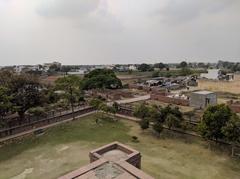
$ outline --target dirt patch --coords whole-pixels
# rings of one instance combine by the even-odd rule
[[[57,148],[57,152],[61,152],[66,150],[69,149],[69,146],[63,146],[59,148]]]
[[[103,157],[110,161],[119,161],[119,160],[127,158],[127,154],[124,152],[120,150],[116,149],[114,150],[112,150],[107,152],[103,154]]]
[[[236,94],[240,94],[240,75],[235,75],[234,81],[228,81],[230,82],[225,81],[221,81],[205,80],[199,80],[198,86],[197,89],[201,89],[213,91],[217,92],[218,91],[222,91]]]
[[[12,179],[24,179],[28,176],[27,175],[32,173],[34,169],[33,168],[29,168],[27,169],[26,169],[20,174],[11,178]]]

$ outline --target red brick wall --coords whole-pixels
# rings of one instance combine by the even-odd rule
[[[240,113],[240,101],[236,101],[234,102],[231,100],[227,102],[228,106],[230,107],[232,111],[236,113]]]
[[[173,98],[168,97],[161,94],[157,94],[151,93],[151,98],[152,100],[156,100],[167,103],[176,104],[176,105],[189,106],[189,100],[188,100]]]
[[[230,104],[229,106],[232,110],[233,111],[236,113],[240,113],[240,104]]]

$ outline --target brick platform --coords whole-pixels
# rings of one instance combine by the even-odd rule
[[[141,154],[137,151],[128,147],[128,146],[122,144],[118,142],[114,142],[94,150],[89,153],[90,164],[83,167],[59,178],[60,179],[92,179],[105,178],[112,179],[110,178],[121,179],[152,179],[154,178],[140,170],[141,166]]]

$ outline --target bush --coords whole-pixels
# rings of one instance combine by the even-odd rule
[[[142,130],[148,129],[149,127],[149,120],[145,118],[141,119],[141,121],[139,123]]]
[[[132,136],[132,142],[137,143],[139,143],[138,137],[136,136]]]
[[[163,127],[162,123],[158,122],[156,122],[155,124],[154,122],[153,129],[157,134],[159,138],[161,132],[163,131]]]
[[[46,117],[47,115],[45,109],[42,107],[36,107],[34,108],[30,108],[28,111],[28,113],[34,115],[32,116],[42,117]]]

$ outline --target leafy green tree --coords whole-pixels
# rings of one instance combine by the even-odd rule
[[[11,111],[13,107],[11,102],[11,98],[12,98],[10,94],[9,93],[10,90],[5,87],[1,86],[0,87],[0,125],[4,123],[3,119],[7,114],[7,113]]]
[[[113,70],[105,69],[98,69],[91,71],[89,74],[85,75],[84,79],[83,80],[83,88],[84,90],[95,89],[110,89],[121,88],[122,86],[121,80],[119,79],[118,79]]]
[[[141,103],[141,104],[135,107],[134,112],[135,113],[133,113],[135,117],[137,117],[141,119],[143,119],[147,117],[149,117],[150,113],[149,115],[149,109],[146,105],[145,103]]]
[[[159,138],[160,134],[163,130],[163,124],[161,122],[157,121],[153,124],[153,129],[157,134]]]
[[[1,76],[0,81],[0,85],[2,86],[11,89],[9,88],[11,83],[11,82],[14,77],[14,73],[11,72],[6,70],[2,70],[4,71],[0,71],[0,78]]]
[[[73,75],[69,75],[62,78],[57,79],[55,83],[56,85],[56,89],[63,90],[65,92],[64,95],[64,96],[68,101],[70,103],[73,116],[73,118],[75,118],[74,113],[74,105],[77,101],[78,102],[79,97],[81,94],[81,79],[77,76]]]
[[[145,118],[144,118],[140,120],[139,123],[142,130],[148,129],[149,127],[149,119]]]
[[[183,120],[183,115],[181,111],[180,111],[178,107],[173,107],[169,105],[167,106],[162,108],[154,107],[150,109],[152,109],[150,113],[151,118],[154,123],[161,123],[163,126],[164,122],[169,128],[170,130],[173,127],[177,127],[181,126],[181,124]]]
[[[29,114],[31,114],[36,117],[46,117],[47,115],[47,114],[44,108],[42,107],[36,107],[34,108],[30,108],[28,111]]]
[[[234,156],[234,150],[236,145],[240,143],[240,120],[239,115],[238,117],[235,113],[230,120],[226,123],[226,127],[225,125],[222,129],[223,134],[225,135],[225,139],[231,143],[232,147],[232,156]]]
[[[186,61],[182,61],[179,65],[179,68],[184,68],[188,67],[188,65]]]
[[[160,62],[161,63],[158,63],[154,64],[154,68],[159,68],[161,70],[165,68],[166,66],[166,65]]]
[[[63,65],[65,66],[61,66],[61,72],[64,72],[67,76],[67,73],[73,68],[70,66]]]
[[[179,75],[182,76],[186,76],[190,75],[194,73],[190,68],[184,67],[186,68],[182,68],[180,71]]]
[[[103,102],[102,100],[98,98],[95,98],[93,99],[89,102],[90,106],[94,107],[95,109],[99,110],[100,107]]]
[[[112,106],[115,110],[117,112],[118,111],[120,107],[118,103],[116,102],[114,102]]]
[[[149,107],[149,120],[152,122],[158,121],[162,123],[163,122],[162,117],[160,112],[162,108],[156,105],[151,105],[153,106]]]
[[[153,71],[153,69],[151,65],[144,63],[142,65],[141,63],[138,67],[138,70],[142,72],[151,71]]]
[[[201,123],[200,123],[198,127],[201,135],[205,138],[210,140],[214,140],[218,141],[220,139],[224,139],[224,135],[222,131],[225,126],[226,126],[228,121],[232,118],[232,112],[228,106],[224,104],[220,104],[220,105],[213,106],[209,106],[204,112]]]
[[[11,79],[10,78],[9,88],[11,91],[12,95],[12,99],[11,101],[14,107],[14,110],[19,114],[20,118],[20,119],[24,119],[25,113],[27,110],[33,107],[41,105],[41,97],[42,95],[40,91],[42,87],[42,86],[39,81],[39,79],[35,76],[27,74],[25,74],[15,75],[17,74],[13,75]]]
[[[172,127],[177,127],[181,124],[180,123],[179,117],[178,119],[175,115],[171,114],[168,114],[166,118],[166,124],[170,130]]]

